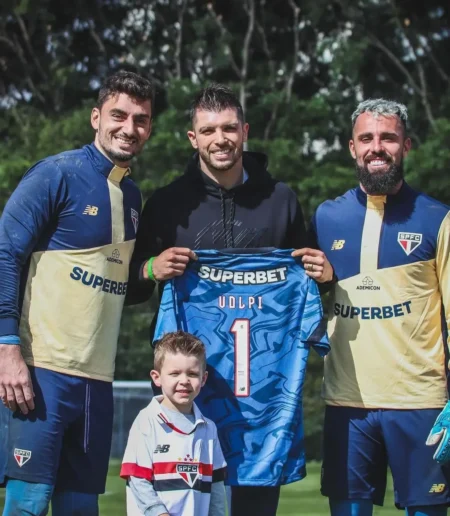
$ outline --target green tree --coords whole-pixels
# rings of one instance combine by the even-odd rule
[[[408,105],[413,149],[405,163],[406,176],[413,186],[450,204],[449,183],[450,147],[450,50],[449,3],[442,0],[415,1],[411,0],[332,0],[211,0],[119,0],[79,0],[69,3],[46,0],[4,0],[0,8],[0,210],[26,169],[42,157],[89,143],[94,137],[88,118],[100,84],[106,75],[122,67],[153,77],[157,87],[153,136],[131,169],[147,200],[154,190],[182,173],[192,150],[185,134],[189,126],[188,107],[195,91],[210,81],[229,83],[239,95],[251,128],[248,149],[268,153],[270,172],[277,178],[286,182],[296,191],[308,220],[321,201],[338,196],[355,184],[354,167],[348,151],[348,141],[351,134],[350,117],[360,99],[383,96],[401,101]],[[145,379],[152,360],[147,331],[155,306],[153,298],[149,303],[125,309],[117,361],[118,379]],[[320,454],[321,405],[318,397],[323,361],[311,355],[304,398],[308,444],[313,457]]]

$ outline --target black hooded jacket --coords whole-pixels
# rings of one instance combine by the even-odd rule
[[[224,189],[201,171],[197,152],[190,160],[184,174],[168,185],[157,190],[145,204],[137,233],[135,250],[132,260],[127,295],[127,305],[147,301],[156,283],[142,278],[142,266],[145,261],[171,247],[187,247],[193,250],[201,249],[250,248],[273,247],[280,249],[306,247],[306,235],[303,215],[295,194],[287,185],[272,178],[267,169],[267,157],[262,153],[244,152],[243,165],[248,175],[247,181],[228,190]]]

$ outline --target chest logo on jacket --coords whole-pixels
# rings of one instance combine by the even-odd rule
[[[267,245],[264,238],[268,231],[268,227],[258,228],[253,228],[243,227],[243,222],[239,220],[233,220],[229,219],[223,220],[219,219],[209,223],[200,230],[196,236],[193,249],[205,249],[213,246],[224,247],[246,248],[253,247],[262,247]]]
[[[332,252],[334,250],[339,250],[343,249],[345,244],[345,240],[334,240],[331,248]]]
[[[197,461],[193,458],[187,455],[182,463],[177,463],[176,470],[179,475],[192,489],[199,475],[199,465]]]
[[[83,210],[83,215],[97,216],[99,208],[96,206],[91,205],[87,205],[84,211]]]
[[[398,232],[398,242],[404,251],[408,256],[422,243],[422,234],[416,233],[402,232]]]
[[[15,448],[14,451],[14,455],[15,459],[19,466],[20,467],[21,467],[31,459],[32,452],[28,450],[26,450]]]

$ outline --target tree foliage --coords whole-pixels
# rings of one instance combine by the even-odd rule
[[[89,116],[100,82],[112,71],[125,67],[153,78],[158,89],[153,134],[143,154],[137,159],[132,171],[145,196],[182,173],[191,149],[185,133],[189,126],[188,109],[194,92],[207,82],[218,81],[231,85],[239,95],[250,125],[249,149],[268,153],[271,173],[295,189],[308,219],[321,201],[341,194],[355,183],[353,165],[348,152],[351,113],[360,99],[383,96],[401,101],[408,105],[413,148],[406,162],[407,179],[416,187],[446,203],[450,203],[449,182],[450,150],[450,4],[441,0],[418,2],[411,0],[271,0],[107,0],[60,2],[53,0],[6,0],[0,8],[0,207],[4,204],[25,170],[41,157],[79,146],[92,140]],[[147,333],[153,307],[152,303],[125,310],[117,363],[118,379],[144,379],[152,362]],[[315,358],[311,361],[305,393],[308,438],[314,455],[318,453],[318,431],[321,427],[319,392],[321,361]]]

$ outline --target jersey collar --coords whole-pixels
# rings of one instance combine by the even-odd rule
[[[130,168],[125,168],[119,167],[115,165],[105,156],[97,149],[94,143],[93,143],[84,147],[90,158],[92,162],[95,169],[107,178],[112,181],[117,182],[121,182],[123,178],[131,174]]]
[[[162,394],[154,397],[153,398],[150,405],[151,411],[161,425],[164,425],[176,432],[185,435],[190,435],[196,430],[198,425],[206,423],[205,419],[198,408],[194,402],[193,405],[195,420],[192,431],[188,433],[184,432],[176,427],[170,420],[168,413],[164,412],[163,407],[160,405],[163,398]]]
[[[373,205],[388,204],[398,204],[410,200],[413,196],[417,195],[413,189],[403,180],[402,185],[397,193],[392,195],[391,194],[383,196],[372,196],[368,195],[362,190],[359,185],[356,189],[356,196],[359,202],[369,208]]]

